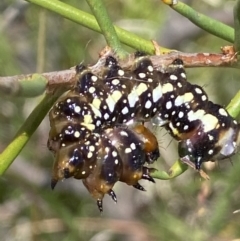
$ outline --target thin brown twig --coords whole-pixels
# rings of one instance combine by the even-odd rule
[[[170,64],[177,58],[182,59],[186,68],[199,67],[231,67],[238,68],[237,57],[236,53],[232,50],[231,46],[226,47],[222,48],[222,53],[186,53],[174,51],[163,55],[159,55],[149,56],[150,60],[152,61],[155,68],[162,69],[166,68]],[[66,70],[44,73],[41,75],[46,78],[48,82],[47,88],[47,92],[52,92],[55,88],[59,88],[61,85],[67,88],[74,84],[75,68],[70,69]],[[30,79],[32,77],[32,73],[28,75],[20,75],[5,77],[0,77],[0,89],[5,88],[5,89],[12,88],[18,89],[19,83],[22,80]],[[95,74],[99,74],[104,66],[106,57],[110,55],[115,55],[109,48],[103,52],[96,64],[90,67]],[[120,65],[125,69],[131,69],[134,62],[134,54],[130,54],[127,59],[123,60],[119,60]]]

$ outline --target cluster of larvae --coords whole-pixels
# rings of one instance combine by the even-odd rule
[[[157,160],[160,155],[156,137],[144,126],[144,122],[150,122],[154,125],[165,127],[170,134],[179,142],[179,154],[180,158],[186,157],[195,164],[196,169],[200,169],[202,162],[225,159],[236,152],[239,139],[239,125],[222,106],[212,103],[205,92],[200,86],[191,84],[187,81],[182,59],[175,59],[172,64],[161,70],[154,67],[148,56],[137,53],[131,69],[123,69],[112,55],[107,57],[103,71],[99,75],[95,75],[90,68],[80,65],[76,67],[76,82],[74,87],[57,101],[51,110],[49,115],[51,127],[48,142],[48,148],[54,153],[55,159],[52,176],[52,189],[62,179],[71,177],[82,179],[83,183],[91,194],[97,201],[98,208],[102,211],[102,200],[105,194],[109,194],[116,203],[117,198],[112,188],[118,180],[141,190],[145,190],[137,181],[144,179],[155,182],[150,173],[155,170],[146,166]]]

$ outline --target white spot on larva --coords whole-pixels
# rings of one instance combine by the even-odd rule
[[[166,109],[171,109],[172,107],[172,102],[170,101],[169,100],[166,104]]]
[[[147,81],[151,83],[153,82],[153,79],[152,78],[148,78]]]
[[[101,125],[101,121],[99,120],[96,121],[96,126],[100,126]]]
[[[115,165],[118,165],[119,161],[118,163],[118,159],[115,159],[115,163],[114,161]]]
[[[222,127],[225,127],[225,123],[222,123]]]
[[[167,114],[165,114],[164,117],[167,118],[170,116]]]
[[[117,156],[117,152],[115,151],[113,151],[112,154],[113,157],[116,157]]]
[[[116,119],[115,115],[112,119],[112,121],[113,123]]]
[[[75,131],[74,133],[74,137],[77,138],[81,137],[80,136],[80,132],[79,131]]]
[[[156,112],[157,110],[156,106],[153,110],[153,112]]]
[[[177,76],[172,74],[171,76],[170,74],[170,79],[175,81],[176,80],[178,79]]]
[[[191,152],[192,152],[192,148],[188,148],[188,151]]]
[[[176,111],[174,111],[170,114],[175,115]]]
[[[151,93],[147,93],[149,94],[146,96],[151,97]]]
[[[182,118],[184,116],[184,112],[180,111],[178,115],[179,118]]]
[[[146,74],[144,73],[139,73],[138,75],[140,79],[141,77],[141,79],[146,77]]]
[[[98,80],[98,77],[94,75],[91,77],[91,79],[94,83],[95,82]]]
[[[201,89],[197,87],[196,86],[195,91],[197,94],[202,94],[203,93]]]
[[[182,86],[181,82],[178,82],[177,85],[180,89]]]
[[[118,69],[118,75],[120,76],[124,76],[124,71],[120,69],[119,71]]]
[[[208,152],[209,155],[212,155],[213,154],[213,150],[211,148]]]
[[[124,89],[126,89],[126,85],[123,84],[121,87]]]
[[[112,175],[112,173],[109,173],[108,176],[111,177]]]
[[[131,143],[130,146],[133,151],[134,149],[135,151],[136,147],[135,143]]]
[[[189,128],[188,124],[187,126],[186,124],[183,128],[184,130],[188,130]]]
[[[131,115],[131,117],[134,117],[135,115],[134,111]]]
[[[80,113],[81,109],[80,106],[75,106],[74,109],[75,113]]]
[[[87,171],[82,171],[82,175],[84,175],[86,172]]]
[[[90,164],[89,169],[92,169],[92,165],[91,166]]]
[[[219,114],[223,116],[228,116],[227,112],[222,108],[219,109]]]
[[[145,117],[148,118],[149,116],[148,112],[146,115],[145,113]]]
[[[113,80],[112,81],[113,86],[114,85],[118,85],[120,83],[119,79],[115,79]]]
[[[124,107],[121,112],[122,112],[123,115],[126,115],[129,111],[130,110],[126,107]]]
[[[66,102],[69,103],[71,102],[71,99],[67,99]]]
[[[233,122],[236,126],[238,124],[236,120],[233,120]]]
[[[207,96],[206,95],[202,95],[201,99],[203,100],[201,101],[206,101],[207,100]]]
[[[110,150],[110,148],[109,147],[105,147],[105,151],[107,154]]]
[[[214,140],[214,137],[212,135],[208,134],[208,137],[210,141]],[[201,134],[201,133],[200,132],[200,134]]]
[[[149,72],[153,72],[154,68],[153,70],[153,66],[149,65],[147,68]]]
[[[152,104],[150,100],[148,100],[145,105],[146,110],[147,109],[151,108]]]
[[[131,148],[126,148],[125,151],[126,155],[128,153],[130,153],[132,152]]]
[[[181,74],[182,79],[183,78],[186,79],[186,75],[183,71]]]
[[[104,114],[104,118],[106,121],[109,117],[109,114],[107,113]]]
[[[93,154],[94,153],[90,152],[87,154],[87,158],[92,158]]]
[[[180,126],[180,122],[177,122],[176,125],[177,126],[179,127]]]
[[[64,143],[62,143],[61,146],[64,147],[67,145]]]
[[[91,94],[95,92],[96,91],[95,87],[91,86],[89,89],[89,93],[91,93]]]
[[[95,151],[95,148],[92,144],[89,148],[90,151],[93,152]]]
[[[127,136],[128,138],[128,133],[124,131],[122,131],[119,133],[123,136]]]

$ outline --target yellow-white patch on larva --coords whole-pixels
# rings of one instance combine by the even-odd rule
[[[84,118],[84,123],[86,124],[90,124],[94,121],[93,120],[91,115],[85,115]]]
[[[116,103],[121,99],[122,95],[122,93],[118,90],[116,90],[111,94],[112,95],[107,98],[111,97],[115,102]]]
[[[143,93],[148,89],[147,85],[144,83],[140,83],[136,88],[136,92],[139,97],[142,93]]]
[[[92,105],[98,109],[99,109],[101,104],[101,100],[97,98],[94,98],[92,102]]]
[[[162,93],[164,94],[170,92],[172,92],[174,89],[172,84],[171,83],[167,83],[163,85],[162,89]]]
[[[106,105],[107,103],[108,109],[111,111],[109,112],[113,112],[114,111],[115,103],[111,96],[108,96],[106,100]]]
[[[130,107],[133,108],[138,100],[139,99],[137,94],[135,90],[133,89],[130,94],[129,94],[127,98],[128,98],[128,102]]]
[[[95,116],[100,117],[101,119],[102,116],[101,111],[92,104],[90,104],[92,110]],[[89,123],[91,123],[90,121]],[[84,118],[85,118],[85,117],[84,116]]]
[[[210,114],[205,114],[201,119],[203,126],[204,132],[206,133],[212,130],[216,127],[218,123],[218,119],[214,116]]]
[[[184,103],[186,103],[192,101],[194,98],[193,94],[190,92],[188,92],[184,94]]]
[[[159,84],[154,90],[153,88],[152,94],[153,102],[156,103],[162,96],[162,86],[159,82]]]
[[[89,130],[92,131],[95,129],[95,125],[93,124],[91,124],[83,122],[83,123],[80,124],[84,126]]]
[[[177,97],[174,102],[174,106],[179,106],[183,104],[184,102],[184,95],[181,95],[177,96]]]
[[[192,111],[189,111],[187,115],[188,115],[188,119],[191,123],[191,121],[200,120],[198,119],[202,120],[200,119],[204,116],[205,112],[203,109],[200,109],[195,112],[191,110]]]

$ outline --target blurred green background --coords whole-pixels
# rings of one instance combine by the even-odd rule
[[[240,170],[239,153],[229,160],[218,163],[208,163],[203,167],[211,178],[210,182],[202,180],[194,170],[189,170],[181,176],[170,181],[157,180],[155,185],[146,181],[140,182],[148,191],[143,193],[118,182],[114,189],[119,199],[116,206],[107,195],[104,199],[104,213],[100,215],[95,202],[87,192],[80,181],[71,179],[59,183],[53,192],[50,188],[50,180],[53,158],[46,146],[49,128],[47,116],[28,144],[4,176],[0,177],[0,240],[22,241],[69,240],[113,241],[188,240],[236,241],[240,239],[240,202]],[[7,76],[37,72],[44,72],[67,69],[83,61],[88,64],[96,62],[99,53],[105,45],[104,39],[101,35],[45,10],[21,0],[0,0],[0,76]],[[203,31],[157,0],[148,1],[144,0],[106,0],[105,3],[112,20],[116,25],[149,39],[157,40],[160,45],[186,52],[219,52],[221,47],[228,43]],[[228,68],[196,68],[187,70],[189,82],[204,86],[211,100],[226,106],[240,87],[240,70]],[[14,136],[18,129],[41,98],[28,99],[0,96],[0,152],[4,149]],[[189,0],[184,2],[201,12],[233,27],[232,9],[235,1],[218,0]],[[165,129],[153,128],[159,140],[162,157],[155,167],[167,171],[177,158],[177,149],[176,142],[166,135]],[[65,0],[64,2],[88,12],[90,11],[85,1]],[[135,50],[125,47],[130,53]]]

